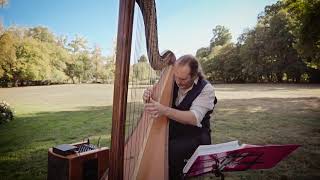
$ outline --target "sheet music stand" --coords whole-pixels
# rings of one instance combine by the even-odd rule
[[[245,171],[251,169],[268,169],[273,167],[284,158],[300,146],[301,145],[267,145],[263,146],[251,145],[240,146],[239,149],[214,153],[208,153],[208,151],[202,154],[198,152],[198,155],[189,162],[186,165],[183,172],[185,178],[189,177],[198,176],[208,173],[213,173],[217,177],[221,177],[222,180],[225,178],[223,172],[240,171]]]

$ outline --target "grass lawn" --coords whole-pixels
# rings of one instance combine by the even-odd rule
[[[256,144],[302,144],[300,148],[271,170],[226,173],[226,179],[320,179],[320,85],[268,84],[219,84],[215,85],[218,102],[212,122],[213,126],[212,138],[214,143],[220,143],[238,139],[241,143]],[[110,141],[113,85],[83,85],[65,85],[0,89],[0,100],[5,100],[15,107],[16,119],[10,123],[0,124],[0,179],[46,179],[47,167],[47,149],[57,144],[77,142],[89,137],[95,144],[101,136],[101,146],[109,146]],[[204,179],[218,179],[209,175]]]

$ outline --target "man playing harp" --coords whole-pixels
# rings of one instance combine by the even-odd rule
[[[174,65],[174,79],[175,81],[174,85],[172,107],[165,106],[157,102],[152,99],[152,88],[149,88],[144,91],[143,98],[145,103],[145,111],[153,117],[166,116],[170,119],[169,130],[169,174],[170,180],[182,179],[183,175],[182,170],[186,163],[186,160],[190,158],[193,153],[199,145],[204,145],[211,144],[210,127],[210,115],[213,111],[215,103],[215,95],[213,86],[207,81],[205,79],[201,69],[200,65],[195,57],[191,55],[184,55],[177,60]]]

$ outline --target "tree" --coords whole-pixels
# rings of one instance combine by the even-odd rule
[[[287,43],[283,41],[282,43],[288,46],[287,50],[287,54],[289,58],[285,59],[286,63],[284,66],[286,76],[290,79],[295,79],[292,81],[299,81],[298,76],[304,73],[308,73],[310,79],[318,79],[311,76],[316,76],[320,73],[319,66],[320,62],[320,58],[319,54],[320,50],[317,42],[320,42],[320,27],[317,22],[320,17],[319,9],[320,7],[320,0],[285,0],[279,1],[277,3],[270,6],[266,6],[264,14],[261,19],[268,23],[273,22],[277,25],[277,21],[283,24],[281,29],[288,34],[282,37],[285,38],[285,37],[289,38]],[[319,71],[318,73],[315,71]]]
[[[87,52],[81,52],[83,53],[75,54],[71,55],[71,60],[70,62],[66,62],[66,68],[64,72],[65,72],[67,76],[71,79],[73,83],[75,83],[75,79],[73,78],[77,78],[78,79],[78,83],[81,83],[86,81],[90,79],[91,75],[90,70],[92,67],[92,66],[89,55]]]
[[[209,48],[205,47],[201,47],[203,48],[198,49],[196,53],[196,57],[199,59],[201,59],[207,57],[210,53],[210,52]]]
[[[0,0],[0,5],[2,8],[6,6],[8,4],[8,0]]]
[[[231,34],[227,28],[223,26],[219,25],[218,25],[211,31],[213,32],[213,36],[210,41],[210,49],[214,47],[215,46],[222,46],[230,42],[232,38]]]
[[[76,68],[76,76],[78,77],[79,83],[85,82],[91,79],[92,74],[91,73],[92,65],[91,60],[87,51],[83,51],[83,52],[77,55]]]
[[[283,9],[287,11],[290,15],[292,23],[291,28],[294,34],[297,39],[296,43],[296,47],[301,56],[305,57],[305,62],[311,67],[316,68],[314,69],[319,69],[320,65],[320,28],[319,24],[320,14],[320,0],[287,0],[283,2]]]
[[[102,78],[108,83],[110,83],[114,81],[115,67],[115,62],[114,58],[116,57],[113,56],[109,56],[111,57],[103,57],[105,63],[104,68],[102,72]]]
[[[198,57],[206,74],[210,80],[221,80],[225,82],[245,81],[246,82],[281,82],[284,80],[288,82],[299,82],[303,76],[307,80],[314,82],[320,81],[320,78],[315,78],[320,75],[319,65],[320,59],[319,55],[320,51],[320,27],[318,22],[320,11],[320,0],[281,0],[269,6],[266,6],[264,11],[258,15],[258,22],[253,29],[247,29],[240,35],[236,44],[230,43],[231,37],[228,29],[220,25],[216,26],[213,30],[213,37],[211,38],[209,52],[206,47],[198,49],[196,56]]]
[[[98,79],[102,79],[103,73],[103,60],[102,62],[103,58],[101,52],[101,48],[96,45],[94,48],[94,49],[91,54],[92,54],[91,60],[92,62],[92,75],[95,80],[95,82],[98,82]]]
[[[302,74],[305,70],[305,65],[302,61],[301,54],[300,56],[295,46],[295,45],[298,40],[294,33],[294,29],[293,28],[295,23],[286,9],[285,10],[282,2],[278,2],[278,3],[269,7],[268,5],[266,8],[265,15],[260,17],[259,21],[265,25],[269,29],[265,32],[268,34],[268,38],[264,42],[268,42],[267,51],[267,56],[271,57],[272,61],[270,63],[272,67],[271,69],[276,76],[278,82],[282,82],[284,75],[285,75],[287,81],[299,82]]]
[[[102,72],[103,72],[103,76],[102,76],[105,82],[110,83],[114,82],[115,74],[115,69],[116,53],[116,49],[117,45],[116,44],[116,40],[115,42],[114,40],[113,45],[112,55],[107,57],[103,57],[103,60],[104,68]],[[129,75],[131,75],[130,72]],[[130,77],[129,78],[130,80]]]
[[[15,37],[12,32],[6,32],[0,36],[0,78],[2,82],[1,84],[7,85],[14,77],[16,72],[16,67],[18,63],[16,55],[16,44],[18,40]]]
[[[3,22],[0,16],[0,36],[4,31],[4,29]],[[8,0],[0,0],[0,4],[1,8],[2,8],[8,4]]]
[[[89,53],[87,49],[87,41],[86,39],[82,37],[77,36],[68,44],[68,48],[70,52],[71,50],[71,61],[66,63],[66,68],[65,72],[67,76],[69,76],[73,83],[75,83],[74,78],[75,77],[79,78],[78,79],[79,84],[83,80],[88,80],[91,74],[90,73],[90,69],[92,65],[90,61]]]
[[[59,45],[53,44],[47,44],[47,50],[48,48],[47,54],[48,52],[49,56],[51,71],[49,77],[50,80],[56,83],[65,82],[67,79],[67,77],[64,71],[67,67],[66,66],[66,62],[70,62],[70,55],[67,50]]]
[[[138,59],[138,63],[144,63],[148,61],[146,56],[144,55],[143,55]]]
[[[0,19],[0,35],[2,35],[5,29],[1,18]]]
[[[55,37],[52,32],[50,32],[48,28],[39,26],[37,27],[36,27],[28,29],[26,33],[28,37],[31,37],[42,42],[53,43],[54,43],[56,38]]]
[[[17,60],[21,63],[21,66],[17,66],[18,69],[20,73],[16,78],[17,81],[32,80],[37,81],[41,81],[48,80],[51,72],[50,59],[48,52],[49,51],[47,46],[45,46],[39,41],[35,39],[29,37],[25,37],[22,42],[18,44],[17,48],[16,53]]]
[[[146,60],[146,57],[143,55],[139,58],[138,63],[132,65],[134,66],[132,66],[133,72],[133,78],[135,78],[135,79],[140,81],[145,80],[149,77],[150,69],[149,65]]]
[[[57,45],[61,47],[66,48],[68,44],[67,45],[68,38],[67,40],[67,36],[66,36],[60,35],[62,36],[58,36],[57,39]]]
[[[209,80],[212,80],[228,82],[242,82],[242,75],[241,73],[242,67],[239,56],[238,48],[235,44],[231,43],[229,43],[221,48],[218,54],[204,62],[203,66],[204,68],[203,69]]]
[[[76,64],[72,63],[66,62],[66,68],[64,69],[64,73],[71,79],[73,84],[75,84],[75,79],[73,78],[75,78],[77,74],[76,69],[77,71]]]
[[[72,40],[71,41],[68,45],[69,47],[69,49],[72,53],[76,53],[87,50],[87,40],[84,38],[76,35],[76,37]]]

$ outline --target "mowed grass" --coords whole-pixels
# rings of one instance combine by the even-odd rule
[[[238,172],[226,173],[226,179],[250,179],[254,180],[259,179],[320,179],[320,85],[285,85],[271,84],[267,85],[259,84],[245,84],[243,85],[216,85],[217,96],[220,100],[217,105],[213,122],[213,134],[212,132],[213,143],[218,143],[227,142],[233,140],[238,140],[242,143],[251,144],[301,144],[301,147],[282,161],[275,167],[269,170]]]
[[[60,144],[72,143],[81,141],[88,137],[95,145],[101,136],[100,142],[102,146],[109,146],[110,142],[112,107],[112,100],[113,86],[109,85],[62,85],[59,86],[25,87],[21,88],[0,89],[0,98],[5,100],[15,107],[16,115],[16,119],[9,123],[0,125],[0,179],[46,179],[47,173],[47,152],[50,147]]]
[[[303,84],[299,85],[287,84],[217,84],[215,88],[218,101],[212,121],[213,132],[212,133],[213,143],[220,143],[238,139],[241,143],[256,144],[300,144],[303,146],[281,162],[274,168],[266,170],[226,173],[226,179],[320,179],[320,85],[309,85]],[[0,89],[0,99],[5,100],[15,107],[16,113],[16,119],[12,122],[0,125],[0,179],[46,179],[47,169],[47,149],[57,144],[77,142],[89,137],[95,144],[101,136],[101,146],[109,146],[110,142],[112,107],[113,85],[65,85]],[[204,179],[218,179],[211,175],[207,175]],[[140,97],[141,93],[136,93]]]

